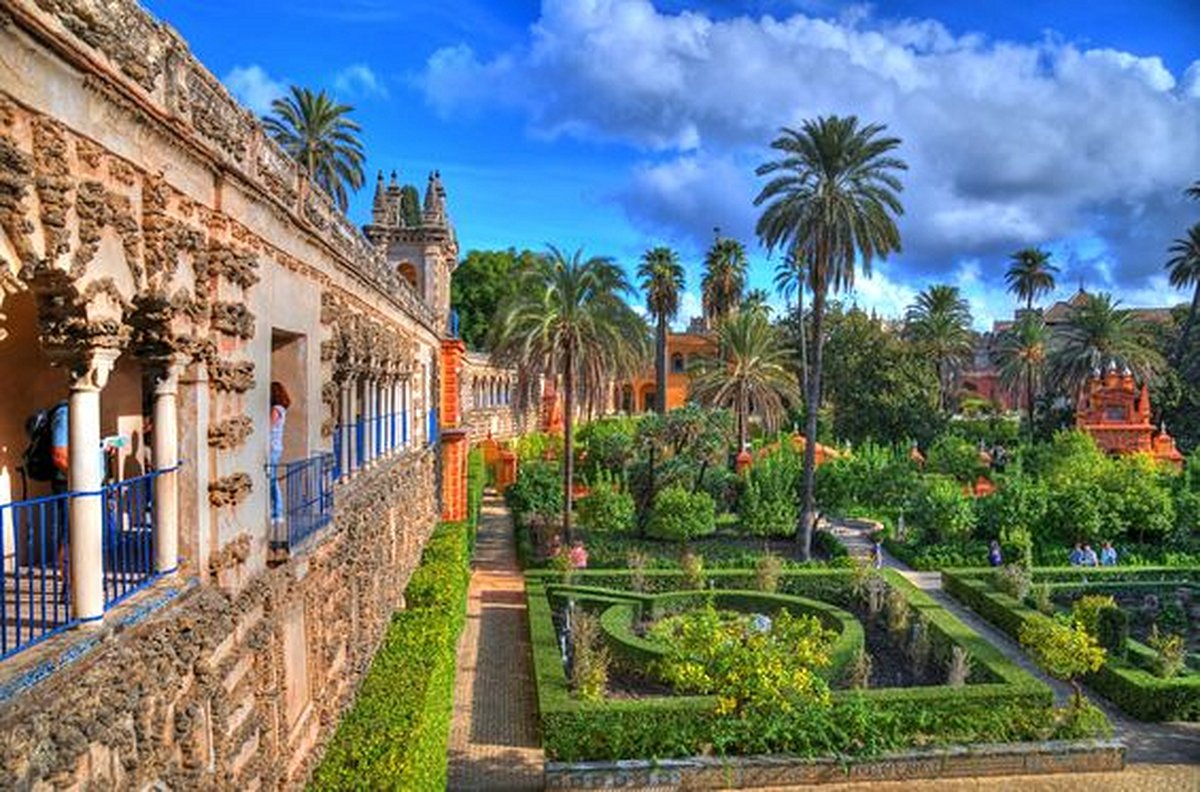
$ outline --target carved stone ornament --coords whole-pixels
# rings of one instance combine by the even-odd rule
[[[105,386],[112,371],[119,353],[117,349],[101,348],[94,348],[87,351],[70,362],[68,372],[70,380],[70,387],[71,391],[86,390],[101,390]]]
[[[254,430],[253,421],[247,416],[241,415],[220,422],[210,427],[208,431],[208,444],[221,450],[227,450],[241,446]]]
[[[255,333],[255,316],[244,304],[238,303],[217,302],[212,305],[210,320],[213,329],[230,336],[246,339],[252,339]]]
[[[250,390],[254,384],[254,363],[249,361],[241,361],[235,362],[216,360],[209,365],[209,375],[211,384],[219,390],[230,392],[244,392]]]
[[[26,265],[32,263],[34,256],[30,240],[34,227],[26,216],[24,204],[34,180],[34,170],[32,158],[20,150],[11,138],[0,134],[0,229],[8,236],[20,261],[15,263]]]
[[[219,508],[238,505],[246,499],[252,490],[252,481],[249,475],[243,472],[220,478],[209,483],[209,499],[212,506]]]

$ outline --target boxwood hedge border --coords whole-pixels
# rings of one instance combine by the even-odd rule
[[[612,591],[608,586],[629,583],[633,572],[599,570],[575,572],[570,591],[561,584],[559,574],[540,571],[527,573],[527,597],[532,653],[543,742],[548,760],[568,762],[623,759],[658,759],[695,755],[711,744],[716,699],[708,696],[667,696],[583,702],[571,695],[552,619],[552,600],[570,595],[582,606],[605,612],[613,605],[641,603],[642,595],[629,591]],[[935,656],[946,657],[955,644],[967,650],[974,660],[971,683],[962,687],[937,686],[833,692],[835,703],[861,695],[872,708],[911,725],[912,733],[928,729],[943,718],[961,718],[1005,708],[1016,710],[1051,707],[1052,690],[1015,664],[899,574],[884,569],[883,576],[928,623]],[[849,598],[850,572],[843,570],[791,570],[781,575],[779,590],[845,605]],[[660,592],[685,588],[685,577],[680,571],[644,571],[643,578]],[[752,570],[723,570],[709,573],[716,586],[753,580]]]
[[[1154,650],[1130,638],[1126,660],[1108,658],[1100,670],[1085,677],[1085,682],[1092,690],[1108,699],[1125,713],[1144,721],[1183,720],[1200,722],[1200,672],[1189,671],[1170,679],[1162,679],[1148,671],[1154,655]],[[1021,627],[1028,620],[1041,617],[1040,613],[994,587],[992,581],[993,571],[976,569],[942,570],[943,588],[952,596],[1017,641]],[[1126,582],[1140,586],[1150,583],[1191,583],[1198,579],[1200,568],[1139,567],[1135,568],[1067,568],[1034,569],[1033,582],[1084,592],[1094,586],[1096,591],[1111,591],[1117,583]]]

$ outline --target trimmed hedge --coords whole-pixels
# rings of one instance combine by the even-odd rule
[[[423,549],[421,561],[405,589],[406,609],[394,614],[351,707],[342,719],[309,786],[313,790],[388,788],[412,790],[444,790],[447,776],[447,748],[452,711],[458,637],[464,625],[470,565],[486,474],[481,449],[472,450],[468,458],[468,521],[439,525]]]
[[[651,606],[653,597],[638,593],[602,589],[597,586],[628,585],[629,573],[576,573],[575,580],[591,585],[571,588],[554,585],[555,575],[527,574],[527,595],[534,667],[546,758],[561,761],[667,758],[694,755],[714,750],[713,736],[719,729],[715,698],[704,696],[670,696],[585,702],[571,697],[551,616],[552,601],[569,596],[578,606],[603,611],[606,627],[628,623],[638,609]],[[1052,690],[1011,662],[923,593],[891,571],[884,571],[888,583],[902,591],[912,607],[925,615],[936,650],[948,654],[952,645],[964,646],[975,660],[970,684],[957,689],[946,686],[855,691],[835,690],[833,718],[845,727],[846,734],[865,726],[864,738],[879,741],[854,749],[864,751],[907,745],[1032,739],[1052,703]],[[837,592],[842,603],[848,600],[849,572],[823,570],[795,570],[781,575],[781,591]],[[684,582],[679,572],[646,573],[647,583],[653,580],[663,590],[677,590]],[[629,661],[645,659],[639,638],[613,650],[616,656],[629,649]],[[736,579],[751,580],[752,572],[731,570],[723,574],[709,573],[721,585]]]
[[[821,676],[830,680],[837,679],[865,643],[863,627],[853,615],[839,608],[807,598],[751,591],[729,591],[719,590],[674,592],[647,598],[640,602],[623,601],[610,605],[601,615],[601,623],[607,644],[615,659],[629,671],[645,673],[650,664],[663,658],[667,649],[661,643],[638,636],[631,629],[634,622],[649,608],[651,618],[658,618],[677,611],[672,605],[684,603],[689,607],[711,602],[715,608],[741,612],[773,614],[785,608],[794,615],[813,615],[823,626],[837,634],[829,648],[830,665],[820,671]]]
[[[1161,679],[1148,671],[1154,651],[1131,638],[1127,643],[1128,657],[1124,660],[1108,657],[1100,670],[1084,677],[1086,684],[1131,716],[1146,721],[1177,720],[1200,721],[1200,673],[1188,672],[1170,679]],[[1024,622],[1040,616],[1035,610],[994,588],[990,581],[990,573],[976,570],[943,570],[942,575],[944,590],[1016,640]],[[1154,580],[1168,570],[1144,568],[1109,573],[1103,568],[1084,570],[1035,570],[1034,579],[1066,582],[1074,585],[1084,575],[1089,573],[1110,583],[1118,575],[1125,575],[1127,580]],[[1194,579],[1198,570],[1172,570]]]

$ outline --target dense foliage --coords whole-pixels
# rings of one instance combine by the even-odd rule
[[[648,537],[684,542],[711,534],[715,529],[715,510],[713,498],[707,492],[693,492],[681,486],[673,485],[658,492],[655,497],[653,508],[646,530]]]
[[[459,335],[470,350],[485,349],[490,326],[500,305],[512,295],[519,282],[519,273],[532,266],[537,256],[527,249],[518,253],[513,247],[506,250],[470,250],[451,275],[451,303],[459,316]]]

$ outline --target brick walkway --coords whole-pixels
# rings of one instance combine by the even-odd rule
[[[538,737],[523,577],[517,562],[510,517],[501,499],[489,493],[484,500],[468,600],[467,621],[459,646],[454,711],[449,744],[449,790],[541,790],[544,755]]]

